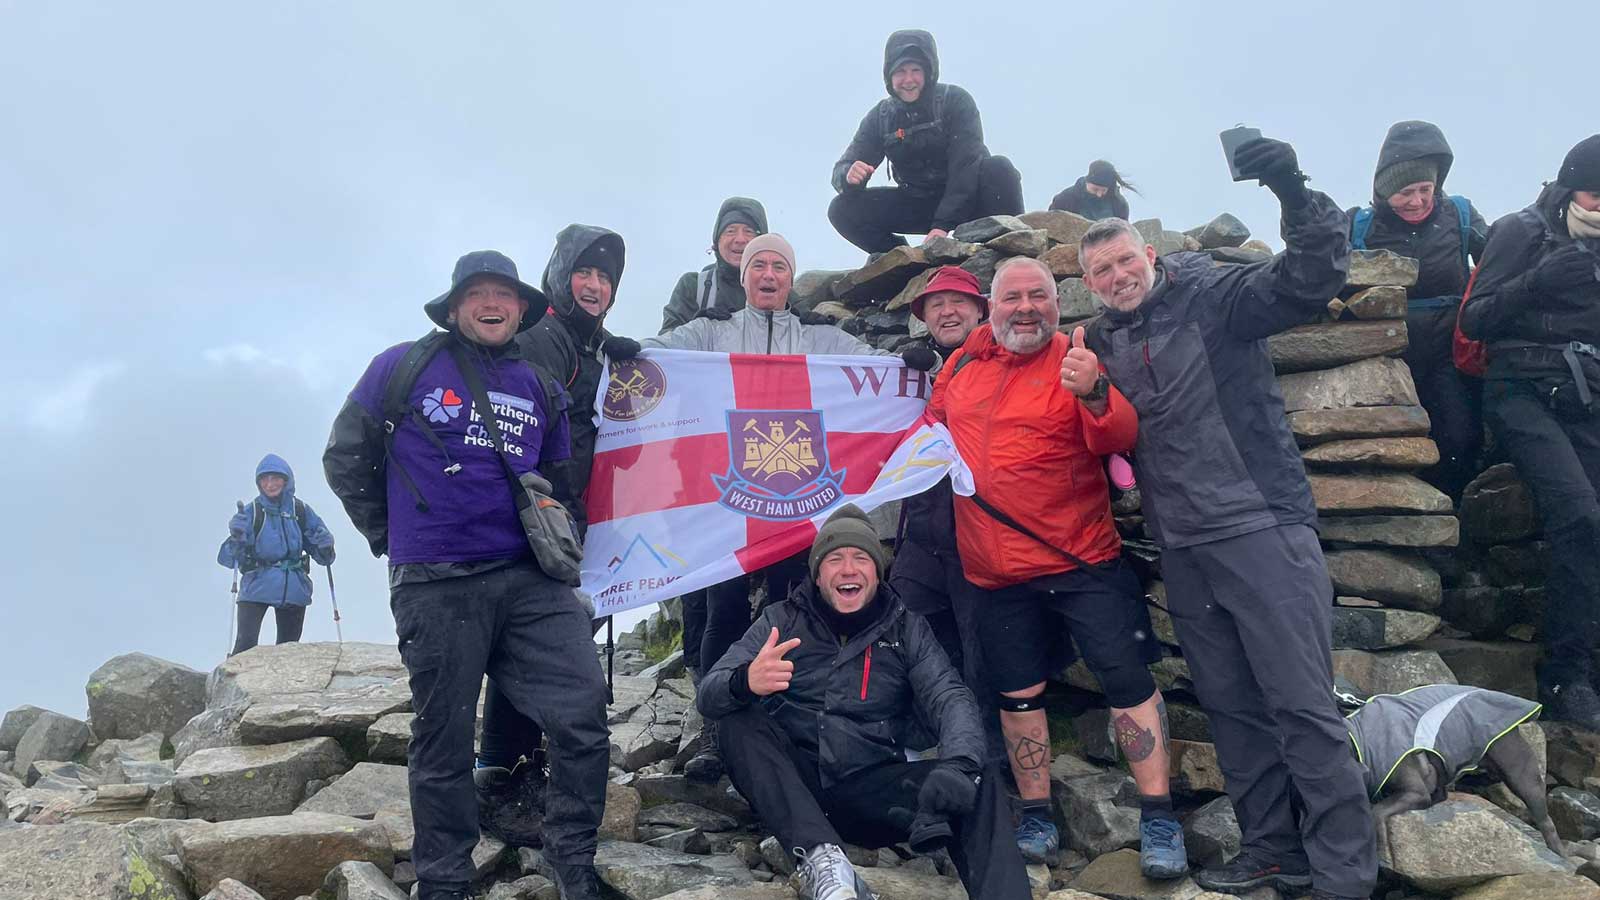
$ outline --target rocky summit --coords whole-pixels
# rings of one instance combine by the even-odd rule
[[[404,666],[390,644],[310,644],[259,647],[229,659],[207,674],[136,652],[107,661],[85,681],[87,719],[27,705],[0,717],[0,900],[400,900],[415,884],[406,762],[412,711]],[[1443,681],[1533,696],[1547,552],[1530,494],[1511,465],[1494,465],[1471,483],[1458,507],[1416,475],[1439,459],[1406,362],[1405,290],[1418,276],[1415,262],[1389,253],[1357,253],[1348,285],[1320,317],[1269,341],[1288,415],[1311,482],[1336,601],[1333,618],[1334,669],[1339,686],[1369,695]],[[681,769],[699,746],[703,726],[682,661],[675,604],[669,603],[619,641],[610,772],[597,866],[609,900],[782,900],[798,896],[792,858],[730,784],[691,783]],[[1391,818],[1380,827],[1382,900],[1600,898],[1600,737],[1556,722],[1520,726],[1551,789],[1550,808],[1567,853],[1553,854],[1527,823],[1528,810],[1500,784],[1469,778],[1441,805]],[[1061,673],[1046,695],[1057,753],[1051,768],[1053,809],[1064,841],[1058,866],[1028,871],[1038,900],[1217,898],[1188,879],[1152,883],[1138,874],[1138,797],[1107,732],[1109,716],[1097,682],[1080,663]],[[926,336],[907,308],[938,265],[960,265],[987,286],[999,262],[1022,254],[1043,260],[1059,280],[1063,330],[1101,313],[1083,282],[1077,243],[1091,223],[1068,212],[1034,212],[968,222],[945,237],[885,254],[858,270],[803,273],[795,302],[884,349],[901,350]],[[1216,864],[1239,852],[1241,838],[1206,719],[1178,644],[1136,488],[1116,499],[1112,512],[1144,584],[1163,658],[1153,668],[1168,701],[1174,790],[1193,866]],[[880,900],[965,898],[948,855],[852,846],[845,850]],[[476,900],[551,900],[557,893],[537,847],[511,847],[485,836],[474,853]],[[1181,233],[1152,218],[1136,225],[1159,252],[1205,253],[1218,266],[1253,264],[1273,257],[1237,218],[1224,213]],[[1246,896],[1277,899],[1267,888]]]

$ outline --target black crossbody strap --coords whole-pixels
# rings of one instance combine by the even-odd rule
[[[1050,549],[1065,559],[1075,564],[1082,570],[1096,577],[1109,582],[1109,576],[1093,564],[1049,541],[1008,514],[993,505],[979,494],[975,492],[969,497],[979,508],[998,522]]]
[[[503,449],[504,433],[501,429],[498,417],[494,411],[486,389],[473,361],[467,358],[465,349],[459,342],[451,341],[446,349],[459,370],[473,399],[474,405],[489,432],[492,444],[507,480],[517,508],[521,510],[531,505],[531,501],[510,464]]]

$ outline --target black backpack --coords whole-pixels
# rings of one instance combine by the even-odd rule
[[[245,549],[245,559],[240,568],[241,573],[250,572],[262,567],[254,555],[254,549],[265,523],[266,513],[257,502],[251,501],[252,512],[251,545]],[[307,529],[306,506],[297,496],[294,500],[294,516],[302,537],[302,549],[299,564],[303,571],[310,573],[310,558],[305,546]]]

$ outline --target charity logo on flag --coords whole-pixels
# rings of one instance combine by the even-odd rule
[[[892,357],[743,355],[651,349],[635,359],[612,364],[596,396],[598,435],[587,501],[589,517],[582,584],[602,616],[654,603],[755,571],[808,549],[820,524],[838,507],[850,501],[869,511],[886,502],[919,493],[951,474],[959,488],[970,481],[946,430],[924,414],[933,379]]]

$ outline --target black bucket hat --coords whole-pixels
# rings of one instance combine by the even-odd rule
[[[518,293],[528,304],[528,311],[523,315],[518,328],[519,333],[532,327],[545,313],[549,304],[547,297],[539,290],[521,281],[515,264],[510,258],[495,250],[481,250],[467,253],[459,258],[452,273],[450,290],[425,304],[424,311],[435,324],[447,330],[451,327],[448,320],[450,303],[454,295],[467,280],[478,275],[493,275],[511,282],[517,289]]]

